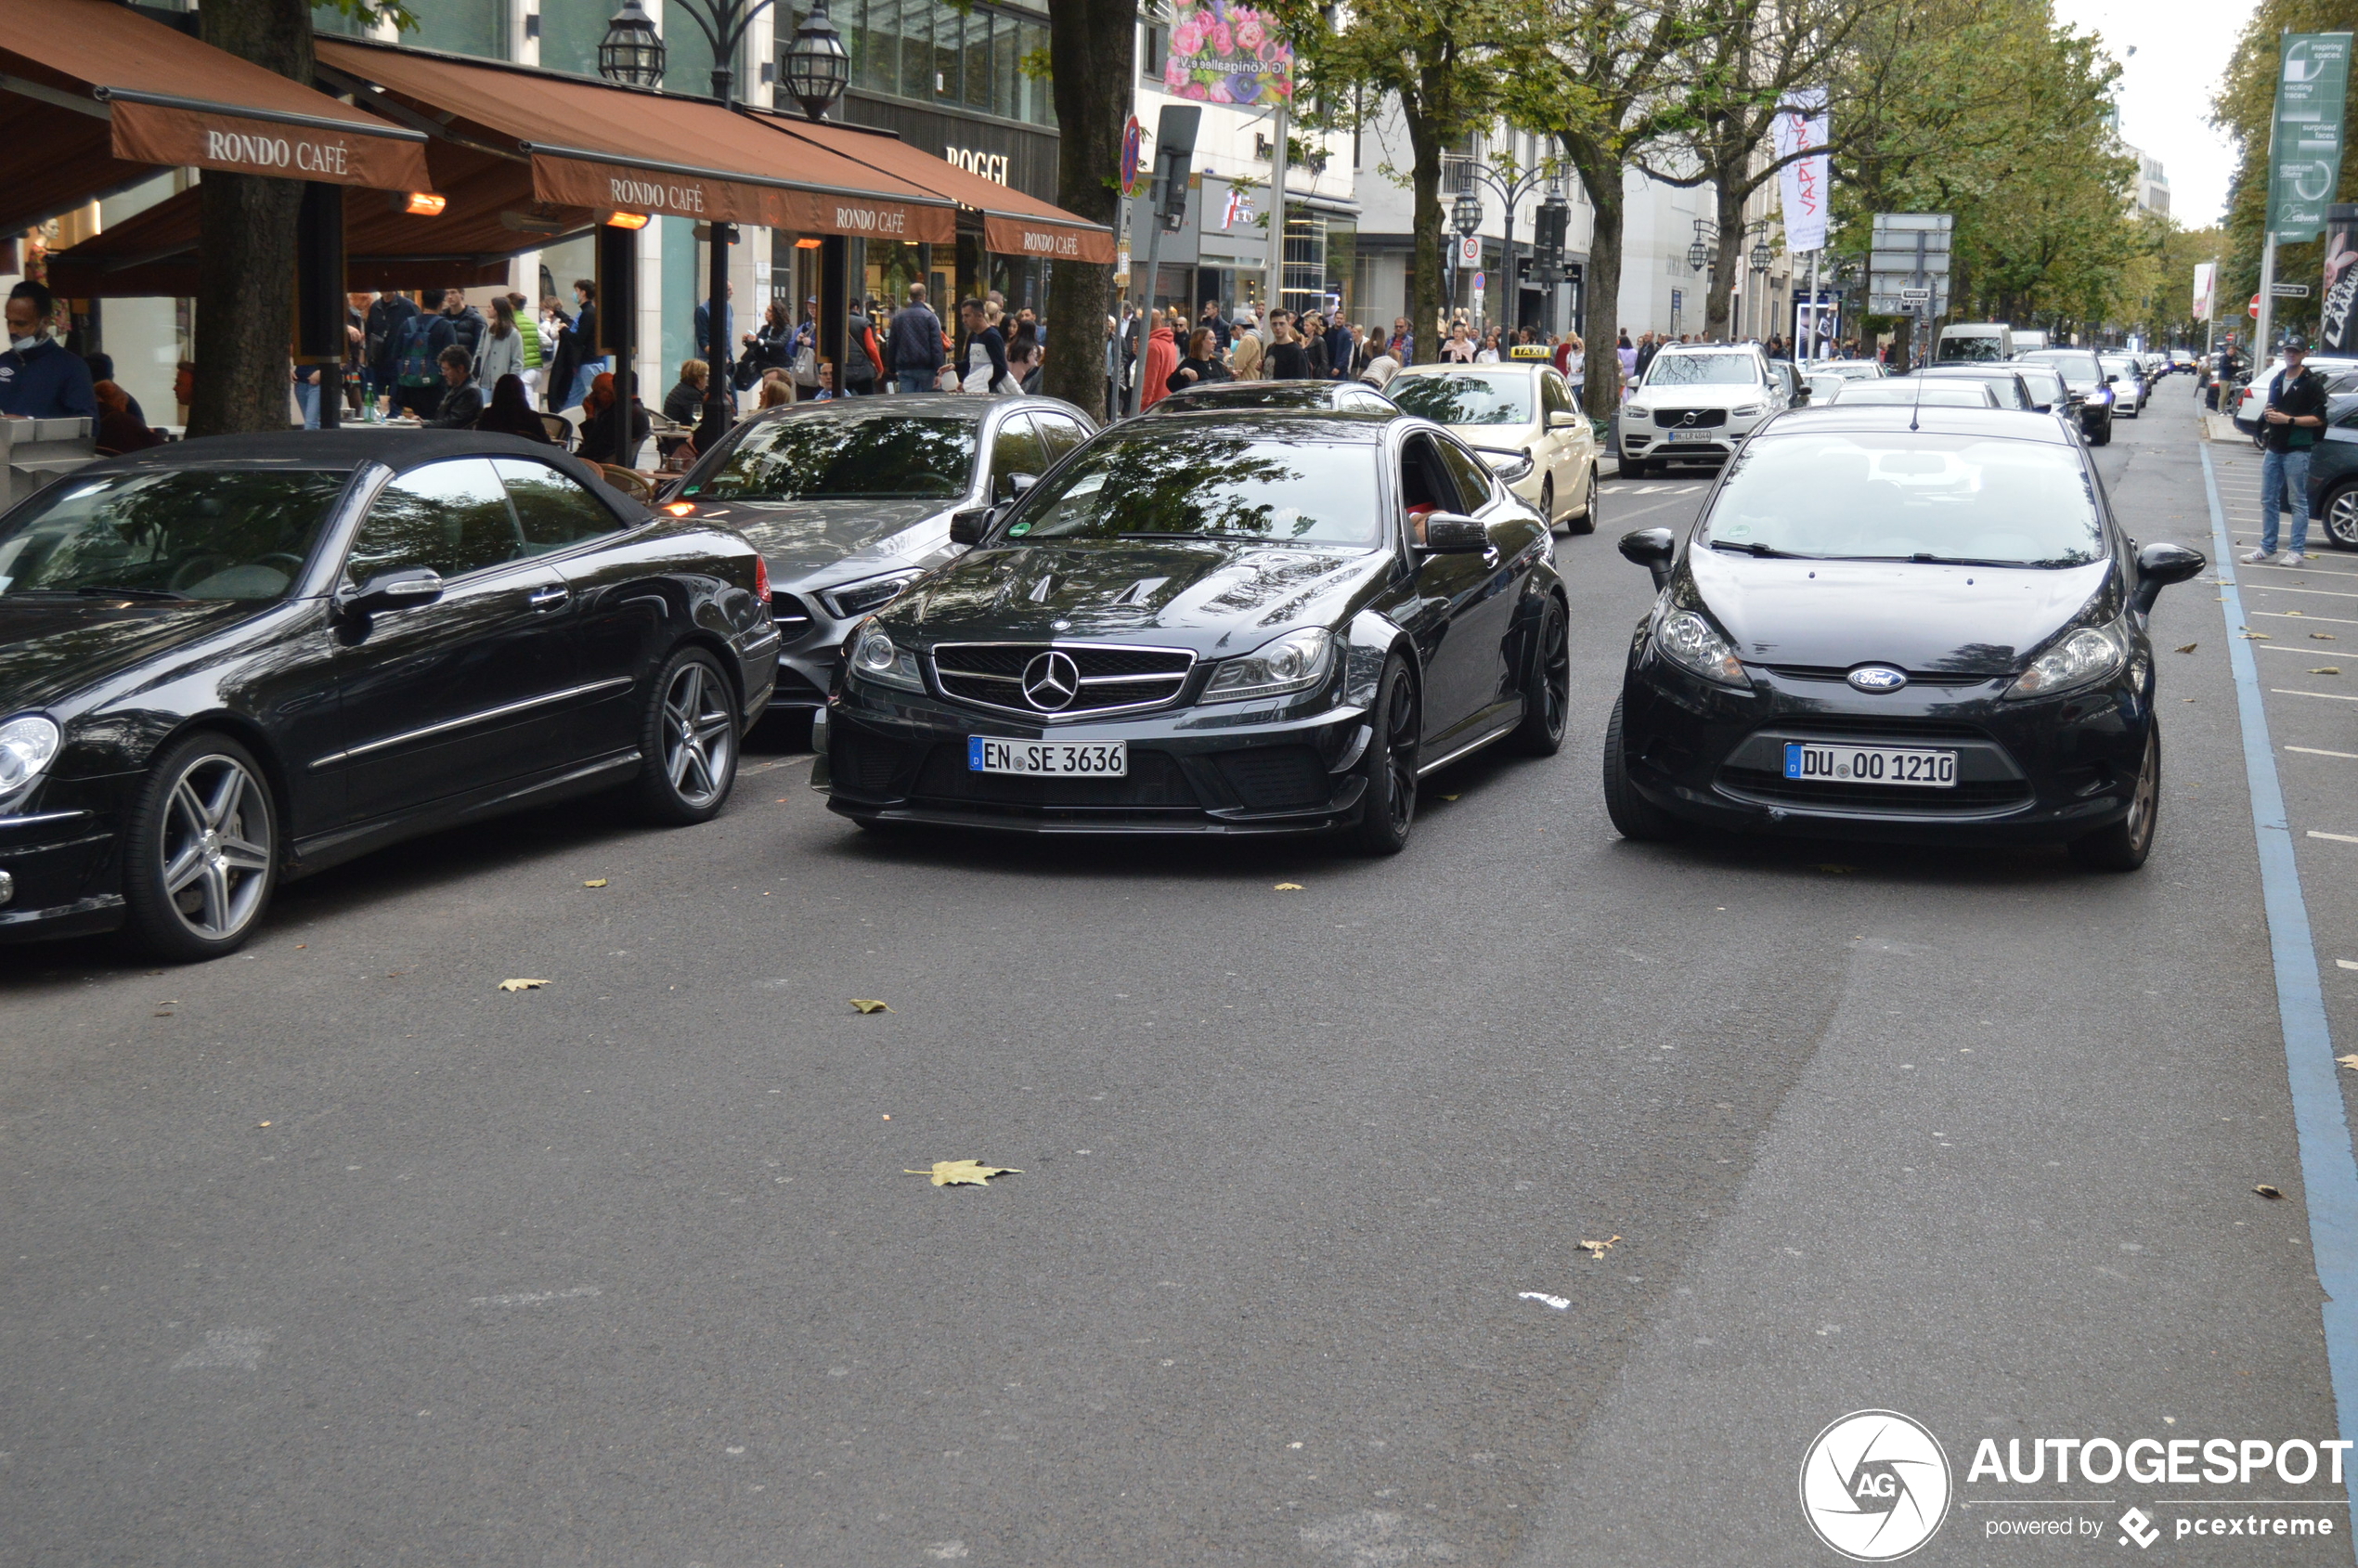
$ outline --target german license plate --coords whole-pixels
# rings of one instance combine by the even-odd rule
[[[1951,788],[1956,784],[1957,753],[1951,751],[1818,745],[1789,742],[1784,745],[1784,777],[1795,781]]]
[[[1667,433],[1665,439],[1672,443],[1693,442],[1706,442],[1717,439],[1717,432],[1710,430],[1675,429]]]
[[[1030,742],[972,735],[969,739],[969,771],[980,772],[1020,775],[1126,777],[1126,743]]]

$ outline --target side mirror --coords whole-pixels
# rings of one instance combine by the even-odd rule
[[[1426,553],[1476,553],[1487,551],[1492,546],[1487,528],[1479,519],[1462,514],[1436,512],[1426,515],[1423,525],[1424,540],[1419,548]]]
[[[1807,383],[1794,388],[1792,395],[1792,406],[1796,407],[1807,406],[1812,398],[1812,390]]]
[[[443,579],[430,568],[412,566],[375,575],[356,589],[342,590],[336,597],[337,607],[352,615],[365,615],[430,603],[441,598],[444,588]]]
[[[2116,374],[2106,374],[2104,379],[2106,385],[2118,383],[2119,377]]]
[[[1647,568],[1658,590],[1668,584],[1676,548],[1676,537],[1669,528],[1651,528],[1626,534],[1619,542],[1619,551],[1625,559]]]
[[[2132,598],[2140,613],[2150,613],[2163,587],[2189,580],[2204,570],[2208,564],[2205,554],[2176,543],[2157,542],[2141,548],[2137,554],[2138,579]]]
[[[970,546],[980,544],[993,509],[985,507],[967,509],[952,513],[949,522],[949,542],[954,545]]]
[[[1001,499],[1018,498],[1036,482],[1037,476],[1032,474],[1017,473],[1001,475],[997,482],[995,492]]]
[[[1585,421],[1583,416],[1574,411],[1558,409],[1548,412],[1546,427],[1551,430],[1572,428]]]

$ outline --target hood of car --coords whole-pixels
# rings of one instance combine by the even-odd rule
[[[901,560],[919,561],[946,545],[949,514],[965,502],[962,499],[926,499],[910,500],[855,500],[789,502],[725,501],[698,507],[697,519],[722,524],[741,533],[765,556],[773,580],[784,586],[854,557],[874,558],[881,571]]]
[[[1770,389],[1761,384],[1697,383],[1644,385],[1633,392],[1629,401],[1652,408],[1728,408],[1767,401]]]
[[[977,549],[927,577],[884,615],[889,630],[925,643],[970,641],[1078,640],[1114,637],[1193,649],[1207,657],[1247,652],[1279,631],[1302,625],[1341,625],[1367,586],[1379,580],[1393,558],[1386,552],[1362,548],[1274,546],[1243,541],[1178,540],[1052,543]]]
[[[1757,559],[1704,547],[1689,553],[1681,576],[1748,663],[1839,669],[1878,661],[1915,673],[2011,674],[2105,587],[2110,562],[2054,570],[1904,563]]]
[[[1536,443],[1544,433],[1535,421],[1516,424],[1452,425],[1444,427],[1468,446],[1506,450],[1518,450]]]
[[[267,607],[253,601],[210,601],[124,606],[121,601],[49,599],[20,596],[0,597],[0,718],[58,704],[147,660]]]

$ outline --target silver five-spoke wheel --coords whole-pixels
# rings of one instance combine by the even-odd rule
[[[727,691],[702,662],[692,661],[681,666],[674,676],[664,701],[665,766],[667,777],[684,803],[697,810],[710,804],[720,795],[730,775],[735,738],[735,723]]]
[[[236,937],[255,917],[268,890],[272,854],[272,826],[261,785],[241,762],[223,754],[200,757],[187,766],[168,793],[161,849],[164,888],[180,918],[193,933],[211,942]]]

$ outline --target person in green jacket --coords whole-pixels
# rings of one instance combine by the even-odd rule
[[[523,370],[519,374],[528,392],[537,391],[544,360],[538,324],[526,296],[519,292],[510,292],[507,297],[514,312],[514,319],[521,341]]]

